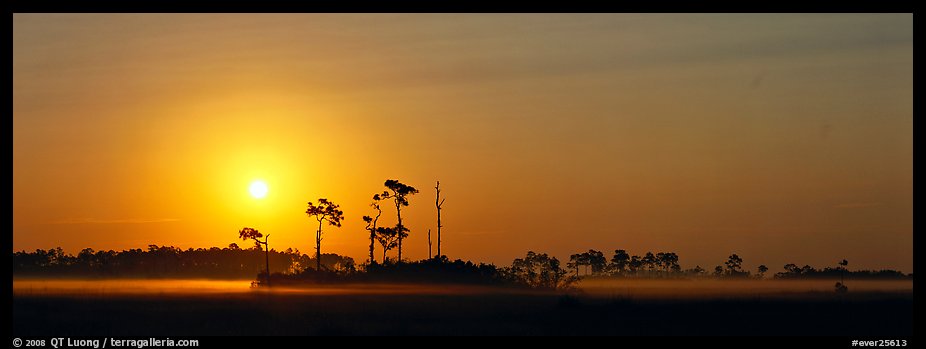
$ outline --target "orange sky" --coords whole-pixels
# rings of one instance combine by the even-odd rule
[[[529,250],[548,252],[562,259],[583,250],[676,251],[683,267],[714,267],[735,251],[750,269],[763,262],[776,272],[787,262],[829,267],[845,257],[853,268],[891,268],[912,272],[912,14],[790,14],[786,15],[636,14],[408,14],[15,14],[13,40],[13,250],[60,247],[75,254],[80,248],[127,249],[153,244],[186,247],[224,246],[236,241],[239,228],[249,225],[271,235],[270,247],[314,249],[314,221],[304,215],[306,202],[323,196],[341,205],[346,217],[341,229],[326,227],[322,249],[364,260],[369,245],[361,216],[371,213],[367,200],[391,177],[421,189],[402,214],[411,232],[402,254],[416,260],[427,256],[427,229],[435,229],[434,183],[440,179],[443,196],[444,252],[450,257],[505,264]],[[248,185],[254,179],[266,180],[270,194],[260,201],[249,196]],[[395,224],[395,209],[386,205],[382,223]]]

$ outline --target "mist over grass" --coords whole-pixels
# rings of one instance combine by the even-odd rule
[[[264,294],[345,295],[464,295],[519,294],[562,294],[598,298],[643,299],[763,298],[784,296],[793,297],[812,295],[832,295],[835,280],[815,279],[811,280],[699,279],[632,279],[590,278],[581,280],[570,290],[560,291],[479,285],[413,283],[357,283],[286,285],[269,288],[251,288],[251,280],[166,279],[114,279],[110,280],[88,279],[13,279],[14,296],[121,296],[237,294]],[[853,294],[868,293],[913,293],[913,280],[854,280],[846,282]]]
[[[13,333],[18,336],[79,336],[319,335],[796,335],[912,336],[913,292],[796,292],[791,296],[698,296],[698,288],[680,289],[675,286],[683,281],[642,281],[630,286],[634,293],[631,297],[596,292],[601,286],[584,287],[582,292],[565,294],[558,292],[527,289],[504,291],[499,289],[467,285],[326,285],[300,288],[250,289],[247,282],[180,280],[116,281],[104,282],[102,289],[99,281],[55,280],[43,285],[49,290],[59,287],[63,292],[40,292],[41,283],[14,281],[13,310]],[[719,281],[702,284],[714,291],[714,286],[729,287],[744,295],[751,294],[743,291],[762,281]],[[675,290],[668,298],[658,290]],[[642,291],[657,296],[641,297]]]
[[[820,279],[798,280],[764,279],[633,279],[591,278],[579,281],[575,286],[587,296],[638,299],[652,299],[747,298],[794,297],[819,296],[834,296],[834,285],[840,279]],[[851,280],[846,282],[851,293],[906,293],[913,295],[913,280]]]
[[[524,288],[453,284],[397,283],[373,283],[305,284],[255,288],[251,286],[251,280],[166,279],[122,279],[104,280],[92,279],[88,280],[70,279],[30,279],[14,280],[13,285],[14,296],[25,297],[123,297],[176,296],[225,295],[310,295],[314,296],[331,295],[467,295],[490,294],[559,294],[549,290],[540,290]]]

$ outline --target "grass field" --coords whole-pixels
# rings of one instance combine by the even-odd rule
[[[195,286],[157,289],[141,287],[132,292],[117,292],[107,288],[59,289],[33,285],[14,287],[13,308],[13,334],[19,336],[130,335],[134,336],[183,335],[807,335],[909,336],[913,333],[913,290],[858,291],[843,295],[815,291],[766,294],[751,293],[664,297],[629,296],[625,294],[585,292],[573,295],[460,286],[364,285],[266,291],[241,288],[204,292]]]

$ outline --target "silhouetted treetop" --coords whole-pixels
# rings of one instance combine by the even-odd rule
[[[377,202],[388,198],[389,196],[389,192],[387,191],[383,191],[382,193],[378,193],[373,195],[372,200],[375,202]]]
[[[380,195],[384,199],[395,199],[397,204],[398,205],[409,206],[407,196],[419,193],[417,189],[411,186],[402,183],[397,180],[390,179],[384,182],[384,186],[393,191],[393,193],[384,192]]]
[[[393,192],[384,191],[380,198],[383,199],[393,199],[395,204],[397,218],[396,231],[398,238],[397,249],[398,251],[397,262],[402,262],[403,241],[410,230],[403,225],[401,214],[401,206],[409,206],[407,196],[417,194],[418,190],[413,187],[402,183],[397,180],[388,179],[384,183],[385,187]]]
[[[256,229],[251,228],[247,227],[245,227],[239,231],[239,237],[244,240],[252,239],[256,240],[257,239],[263,237],[263,234],[261,233]]]
[[[339,210],[339,205],[337,205],[325,198],[320,198],[317,206],[310,202],[308,202],[308,207],[305,213],[309,216],[314,216],[319,223],[316,233],[316,256],[317,264],[316,269],[321,269],[321,254],[320,249],[322,238],[322,226],[323,222],[328,222],[330,226],[341,227],[341,222],[344,218],[343,211]]]
[[[390,250],[397,247],[398,243],[399,235],[396,229],[392,227],[378,227],[374,229],[376,241],[378,241],[383,248],[383,262],[386,263],[386,253]]]
[[[315,216],[317,220],[327,222],[331,225],[338,227],[341,227],[341,221],[343,218],[343,211],[339,209],[339,205],[333,203],[325,198],[321,198],[318,200],[319,204],[315,206],[312,201],[308,202],[308,207],[305,213],[310,216]]]

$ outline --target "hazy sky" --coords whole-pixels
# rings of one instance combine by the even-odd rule
[[[315,221],[305,216],[306,202],[322,196],[342,205],[346,218],[342,228],[326,227],[322,249],[366,260],[369,239],[360,216],[373,213],[367,205],[386,179],[395,178],[420,189],[402,215],[411,232],[402,255],[416,260],[427,256],[427,229],[436,229],[434,181],[441,180],[444,252],[447,256],[506,265],[529,249],[561,258],[593,248],[611,255],[617,247],[642,256],[646,251],[677,251],[683,267],[713,268],[735,251],[751,271],[762,262],[778,273],[785,262],[829,267],[845,257],[853,268],[891,268],[912,272],[912,14],[231,14],[14,14],[13,19],[13,249],[19,251],[60,246],[72,254],[85,247],[120,250],[153,244],[186,247],[226,246],[237,241],[237,230],[248,225],[271,235],[271,248],[313,251]],[[255,178],[267,181],[270,195],[259,201],[246,190]],[[385,205],[382,224],[395,224],[395,208]]]

